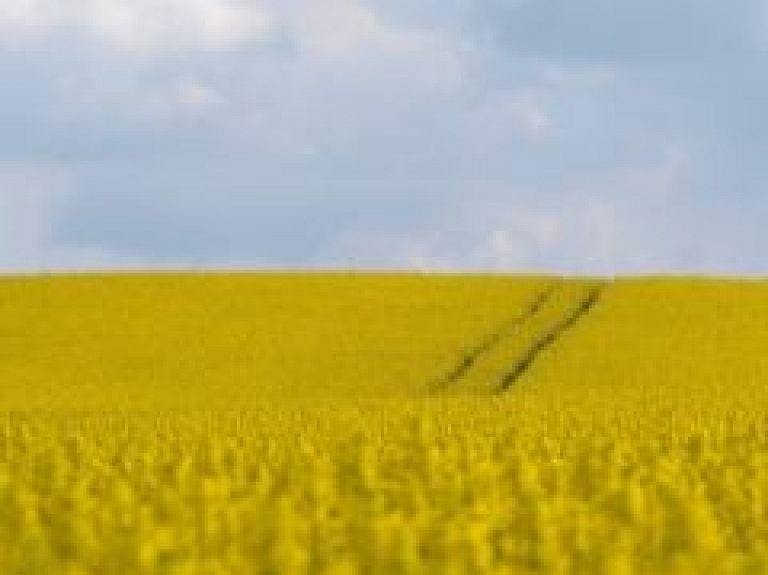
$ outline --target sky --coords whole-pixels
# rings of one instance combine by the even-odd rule
[[[18,0],[0,3],[0,273],[122,269],[370,269],[528,271],[599,274],[644,273],[767,274],[768,269],[768,6],[767,0],[652,0],[630,3],[600,0],[102,0]]]

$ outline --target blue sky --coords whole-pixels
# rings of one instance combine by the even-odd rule
[[[629,4],[606,0],[336,0],[29,0],[0,6],[0,271],[136,268],[403,268],[425,270],[545,270],[572,273],[688,272],[754,274],[768,273],[768,110],[768,6],[765,1],[655,0]]]

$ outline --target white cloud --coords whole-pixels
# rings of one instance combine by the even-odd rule
[[[418,229],[396,234],[358,232],[352,235],[342,235],[335,246],[334,261],[398,268],[433,270],[475,269],[492,271],[545,270],[573,273],[615,274],[620,271],[643,271],[661,267],[667,252],[677,248],[669,230],[681,223],[666,217],[663,206],[685,194],[687,183],[686,177],[691,158],[688,148],[678,143],[658,142],[654,162],[632,164],[588,176],[578,182],[564,183],[555,190],[493,189],[472,189],[465,192],[464,201],[458,202],[448,214],[444,210]]]
[[[467,136],[463,140],[468,155],[477,157],[483,166],[488,166],[490,156],[488,152],[501,151],[501,155],[508,154],[510,149],[517,143],[521,141],[532,144],[547,144],[555,133],[556,123],[550,111],[555,92],[535,85],[524,85],[519,87],[496,90],[474,103],[471,109],[465,112]]]
[[[192,111],[199,111],[213,107],[223,102],[223,97],[218,93],[216,89],[197,80],[190,79],[179,82],[175,96],[177,103],[184,109]]]
[[[44,38],[59,33],[74,32],[123,53],[138,54],[232,49],[247,43],[268,40],[273,32],[273,22],[270,13],[260,5],[229,0],[16,0],[0,3],[0,35],[7,41]]]
[[[296,44],[302,57],[313,67],[327,67],[363,71],[371,81],[381,77],[384,82],[390,82],[392,73],[418,79],[422,84],[427,83],[438,86],[454,87],[463,78],[465,49],[455,38],[432,28],[394,24],[372,5],[361,0],[300,0],[289,9],[282,11],[284,26]]]
[[[335,262],[397,268],[446,271],[466,269],[505,271],[540,268],[609,272],[613,270],[615,255],[624,239],[619,233],[618,213],[612,205],[594,199],[571,205],[563,205],[550,208],[536,208],[517,203],[486,205],[486,209],[476,210],[468,204],[460,215],[454,215],[443,221],[428,223],[426,229],[400,235],[370,234],[361,233],[342,236],[336,246]]]
[[[523,92],[510,99],[506,106],[506,111],[514,120],[518,125],[519,129],[530,138],[539,139],[546,137],[551,133],[554,127],[554,122],[550,115],[545,111],[543,103],[528,92]]]
[[[594,266],[600,269],[613,269],[616,265],[616,257],[621,245],[622,239],[620,233],[619,215],[616,206],[604,200],[591,200],[586,203],[580,216],[579,229],[584,235],[586,261],[590,266]]]
[[[550,248],[559,240],[563,232],[563,222],[562,215],[541,210],[537,210],[521,207],[514,207],[505,211],[499,219],[504,227],[492,229],[487,236],[486,243],[480,249],[476,257],[482,261],[489,261],[492,268],[500,268],[521,266],[529,263],[543,249]]]
[[[302,56],[314,64],[337,65],[357,63],[364,57],[407,59],[414,54],[428,54],[434,65],[445,65],[445,61],[452,62],[454,55],[444,39],[434,30],[390,25],[374,8],[359,0],[298,0],[294,1],[252,0],[16,0],[0,3],[0,44],[30,40],[40,40],[63,34],[75,34],[124,54],[149,55],[236,49],[244,45],[271,41],[284,34],[298,47]]]
[[[525,205],[498,206],[490,213],[479,217],[465,233],[473,247],[466,257],[464,266],[497,271],[512,271],[522,269],[556,269],[570,272],[613,273],[618,263],[628,263],[617,258],[628,256],[627,236],[622,233],[622,215],[616,205],[603,199],[585,198],[575,202],[564,202],[559,205],[533,208]]]
[[[474,259],[488,263],[495,269],[520,268],[551,260],[560,269],[582,272],[614,273],[619,269],[647,268],[655,255],[650,251],[659,247],[653,238],[658,231],[653,225],[666,226],[669,222],[662,222],[656,210],[685,189],[690,157],[688,149],[679,143],[663,142],[658,147],[659,153],[654,163],[626,166],[586,178],[583,182],[557,190],[558,203],[534,209],[518,206],[506,208],[502,205],[488,210],[484,220],[489,230]]]
[[[304,53],[313,59],[324,61],[337,61],[356,57],[363,49],[373,44],[386,43],[389,32],[383,25],[374,11],[355,0],[339,0],[335,2],[308,2],[293,14],[292,27]]]

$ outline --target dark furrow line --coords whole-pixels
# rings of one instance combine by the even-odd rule
[[[485,354],[489,352],[498,345],[501,340],[516,330],[524,323],[536,315],[551,298],[560,282],[553,282],[544,290],[516,317],[504,328],[499,330],[488,336],[485,340],[465,354],[459,364],[445,376],[436,382],[436,387],[444,387],[452,384],[463,378],[475,363]]]
[[[573,311],[536,340],[521,358],[515,363],[510,371],[503,376],[496,389],[496,393],[504,393],[526,373],[538,356],[557,341],[567,329],[571,327],[584,316],[597,304],[605,286],[601,284],[591,288],[586,296]]]

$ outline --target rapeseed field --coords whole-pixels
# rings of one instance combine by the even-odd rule
[[[768,308],[768,282],[678,278],[582,279],[536,276],[429,276],[386,274],[148,274],[1,279],[0,284],[0,573],[131,574],[376,573],[768,573]]]

